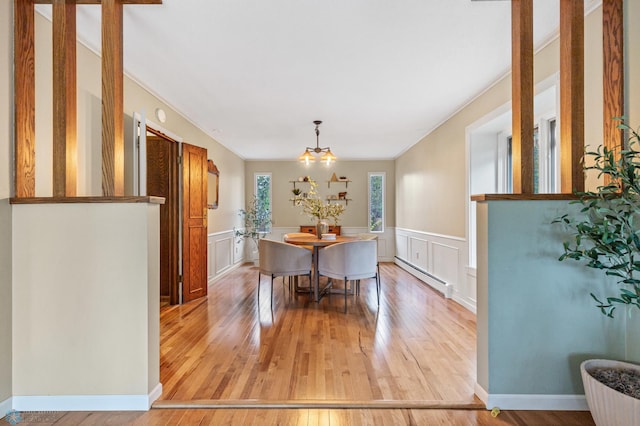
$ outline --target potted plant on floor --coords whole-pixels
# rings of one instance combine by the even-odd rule
[[[588,170],[596,170],[605,182],[595,190],[576,194],[581,198],[573,202],[583,206],[578,214],[566,214],[553,221],[564,224],[572,239],[564,242],[564,251],[559,260],[577,260],[587,267],[603,271],[606,277],[614,277],[610,295],[603,296],[590,293],[596,305],[605,316],[613,318],[615,313],[627,313],[640,307],[640,135],[622,122],[618,127],[629,134],[628,145],[618,152],[601,146],[594,152],[587,152],[586,156],[594,157],[594,164],[584,168]],[[610,360],[586,360],[581,365],[581,373],[589,407],[597,425],[623,425],[640,424],[640,367],[634,364]]]
[[[258,198],[254,196],[248,205],[246,209],[241,209],[238,214],[242,218],[243,224],[243,228],[234,228],[234,234],[237,239],[237,244],[248,239],[253,242],[251,249],[251,258],[256,266],[258,263],[258,254],[259,240],[267,235],[270,231],[270,227],[272,223],[271,218],[271,211],[267,203],[263,202]]]

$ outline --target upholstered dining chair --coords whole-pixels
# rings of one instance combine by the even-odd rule
[[[262,274],[271,276],[271,308],[273,308],[273,281],[275,277],[284,276],[294,276],[305,275],[309,277],[310,294],[312,290],[311,279],[312,261],[311,252],[304,248],[291,244],[272,240],[262,239],[259,242],[259,265],[258,288],[258,305],[259,303],[261,278]]]
[[[348,242],[333,244],[321,250],[318,259],[318,272],[321,276],[325,276],[333,279],[344,280],[344,299],[345,303],[344,308],[346,314],[347,311],[347,303],[348,281],[356,281],[367,278],[375,278],[377,295],[377,302],[379,307],[380,294],[380,281],[377,266],[377,240],[357,240]],[[352,289],[355,290],[355,285],[352,285]]]

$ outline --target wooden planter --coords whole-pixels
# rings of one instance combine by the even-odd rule
[[[618,426],[640,425],[640,400],[626,395],[600,383],[587,372],[595,368],[620,368],[640,371],[640,366],[624,362],[610,360],[594,359],[582,362],[580,367],[585,393],[590,411],[597,426]]]

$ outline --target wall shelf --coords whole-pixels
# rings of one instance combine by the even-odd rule
[[[327,181],[328,187],[329,188],[330,188],[332,183],[344,183],[346,188],[348,188],[348,183],[352,181],[348,179],[346,180],[336,180],[332,181],[332,180]]]

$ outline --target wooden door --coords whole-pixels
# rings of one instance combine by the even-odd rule
[[[178,279],[179,253],[179,194],[178,187],[179,183],[178,176],[178,143],[156,136],[147,136],[147,195],[165,197],[165,203],[160,205],[160,293],[162,302],[167,301],[171,304],[179,304]]]
[[[183,290],[183,303],[187,302],[207,295],[207,178],[207,153],[206,149],[183,143],[182,147],[183,169],[183,220],[182,224],[183,244],[182,252]]]

